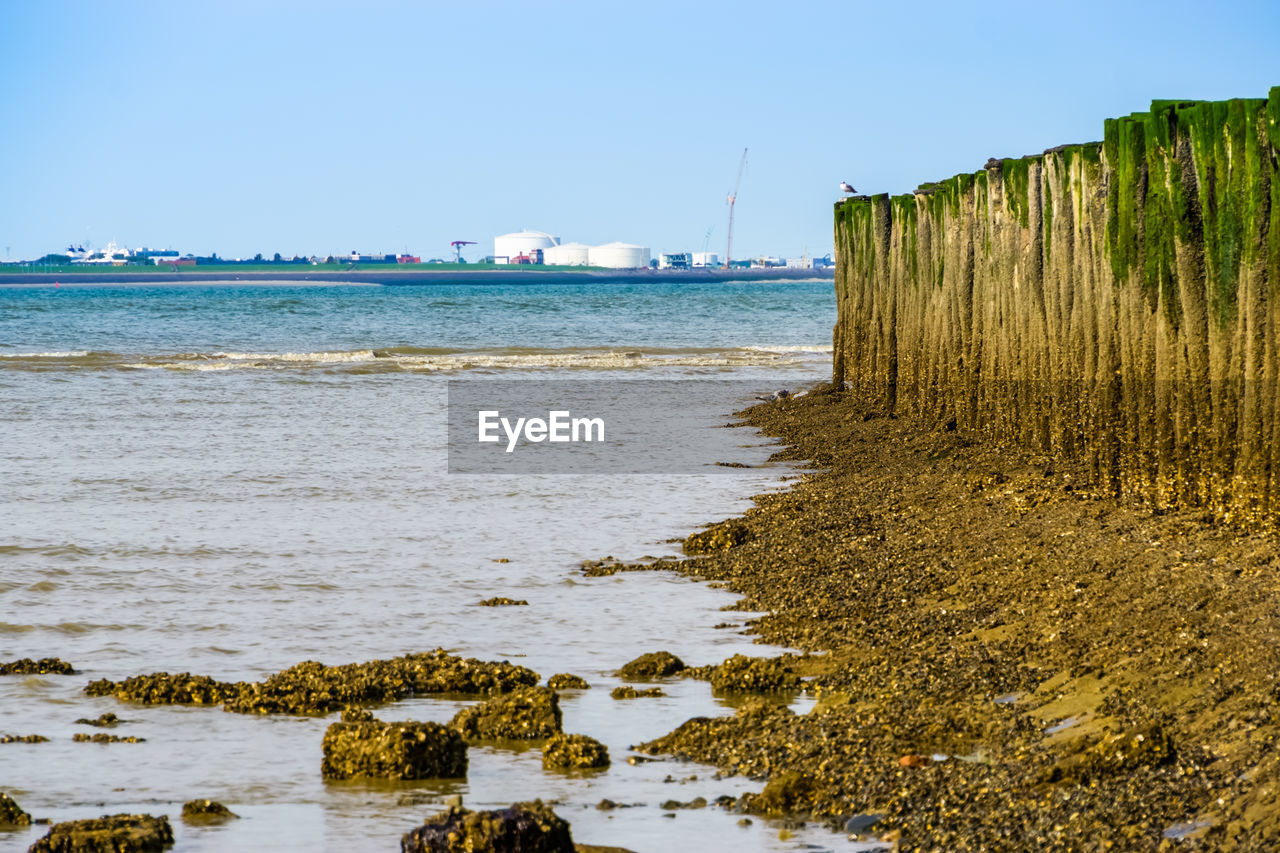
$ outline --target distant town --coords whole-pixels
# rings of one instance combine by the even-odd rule
[[[476,241],[460,240],[451,242],[452,256],[423,260],[421,256],[404,253],[367,253],[354,250],[348,253],[285,257],[279,251],[269,256],[260,253],[250,257],[223,258],[216,253],[200,256],[173,249],[125,248],[112,241],[100,250],[76,244],[33,260],[3,262],[6,267],[33,271],[54,267],[161,267],[179,271],[184,267],[234,264],[284,266],[457,265],[575,267],[609,269],[759,269],[763,268],[822,269],[834,266],[832,255],[791,257],[763,256],[725,260],[715,252],[664,252],[654,257],[648,247],[618,241],[595,246],[576,242],[562,243],[559,238],[546,232],[525,230],[493,237],[493,253],[468,260],[462,255],[465,247],[478,245]]]

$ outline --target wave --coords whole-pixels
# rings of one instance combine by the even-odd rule
[[[366,373],[403,372],[435,373],[569,370],[602,371],[681,367],[692,368],[725,368],[749,366],[800,366],[829,358],[832,347],[817,345],[756,345],[732,347],[601,347],[549,349],[526,347],[506,347],[471,350],[404,346],[376,349],[268,352],[236,351],[199,352],[149,355],[85,351],[49,353],[5,354],[0,370],[102,369],[213,372],[219,371],[312,369]]]

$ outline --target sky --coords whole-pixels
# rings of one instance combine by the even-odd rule
[[[1036,153],[1055,145],[1101,139],[1103,119],[1146,109],[1152,99],[1262,97],[1280,81],[1280,2],[1239,2],[916,2],[498,2],[104,2],[0,1],[0,260],[30,259],[76,244],[129,246],[236,257],[388,252],[447,258],[452,240],[476,240],[463,257],[492,253],[494,235],[527,228],[590,244],[621,240],[663,251],[726,251],[729,194],[748,148],[735,211],[733,256],[822,254],[832,251],[832,207],[844,179],[863,192],[906,193],[921,183],[979,169],[990,158]]]

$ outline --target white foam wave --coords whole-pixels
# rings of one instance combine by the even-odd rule
[[[21,359],[27,359],[46,358],[50,359],[63,358],[80,358],[89,355],[89,351],[52,351],[49,352],[0,353],[0,358]]]

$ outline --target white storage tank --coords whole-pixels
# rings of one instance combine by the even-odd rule
[[[572,242],[552,246],[543,250],[544,264],[574,266],[586,266],[590,264],[590,252],[593,247],[577,242]]]
[[[521,255],[532,256],[535,250],[545,250],[559,243],[559,238],[543,232],[526,230],[497,236],[494,240],[494,251],[495,263],[501,264],[513,262],[515,258]]]
[[[621,242],[614,242],[590,248],[589,257],[592,266],[620,269],[648,267],[651,257],[649,248]]]

